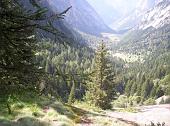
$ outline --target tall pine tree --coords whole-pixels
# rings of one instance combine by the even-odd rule
[[[102,43],[97,50],[95,58],[94,72],[91,77],[91,82],[89,82],[88,86],[88,90],[86,94],[86,97],[91,103],[96,105],[103,109],[107,109],[111,108],[111,102],[114,98],[115,94],[114,74],[113,68],[114,68],[110,61],[107,48],[106,47],[104,43]]]

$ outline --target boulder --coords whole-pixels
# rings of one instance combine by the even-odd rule
[[[166,95],[162,96],[155,100],[157,105],[162,104],[169,104],[170,102],[170,96],[164,96]]]

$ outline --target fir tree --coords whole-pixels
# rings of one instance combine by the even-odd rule
[[[9,99],[11,99],[23,93],[27,90],[31,91],[34,90],[38,89],[37,80],[38,82],[38,70],[36,66],[34,61],[36,50],[36,44],[35,31],[36,29],[34,24],[32,24],[28,16],[22,7],[19,6],[15,1],[11,0],[1,0],[0,5],[0,19],[1,17],[0,26],[0,38],[1,42],[0,51],[0,98],[3,98],[3,102],[7,103],[7,107],[10,115],[11,112],[9,103]]]
[[[90,102],[94,104],[97,106],[101,107],[102,109],[106,109],[111,108],[111,104],[110,104],[113,99],[115,95],[115,85],[113,79],[114,79],[114,75],[113,68],[111,65],[110,59],[109,58],[107,49],[104,43],[102,43],[97,50],[95,58],[95,65],[94,72],[91,78],[91,82],[88,85],[88,90],[86,94],[86,99],[92,101]]]
[[[153,87],[151,91],[150,96],[150,97],[154,98],[156,95],[157,88],[160,86],[157,84],[154,86]]]
[[[131,88],[131,93],[130,91],[131,96],[135,94],[137,89],[137,85],[135,81],[134,80]]]
[[[151,82],[148,78],[143,85],[142,87],[141,96],[145,98],[148,98],[146,97],[150,96],[151,91],[153,87],[153,83],[151,83]]]
[[[132,81],[130,80],[128,80],[125,88],[125,94],[128,96],[130,96],[132,84]]]
[[[49,32],[57,36],[58,30],[53,27],[51,18],[60,18],[66,13],[68,9],[62,13],[54,15],[47,17],[46,13],[48,10],[39,6],[34,0],[29,0],[30,5],[35,9],[31,10],[28,10],[22,6],[21,1],[13,0],[0,0],[0,20],[1,18],[0,25],[0,39],[1,43],[0,50],[0,98],[7,106],[9,113],[11,113],[9,102],[10,99],[15,98],[22,95],[23,93],[32,91],[39,92],[39,83],[41,72],[38,68],[35,61],[37,50],[37,31],[41,30]],[[44,22],[45,23],[39,23]]]
[[[73,79],[72,84],[71,91],[70,92],[68,100],[68,104],[71,105],[72,104],[75,97],[75,87],[76,89],[75,85],[75,81]]]
[[[139,84],[137,86],[137,95],[140,96],[141,96],[142,87],[145,81],[145,77],[146,79],[145,74],[142,74],[142,75],[140,79]]]

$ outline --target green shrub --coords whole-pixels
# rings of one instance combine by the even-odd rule
[[[37,112],[39,109],[37,105],[38,104],[34,104],[30,106],[31,111],[33,112]]]
[[[33,112],[32,115],[36,117],[40,117],[44,116],[42,113],[38,112]]]
[[[139,104],[141,100],[141,96],[137,96],[133,95],[135,96],[130,96],[128,99],[128,105],[131,106],[135,106]]]
[[[24,103],[20,102],[13,104],[12,108],[13,106],[13,109],[21,109],[25,107]]]
[[[30,110],[31,110],[33,116],[38,117],[43,116],[40,109],[37,104],[34,104],[30,106]]]
[[[127,108],[128,100],[127,96],[121,95],[120,95],[117,100],[114,101],[113,104],[114,107],[125,108],[126,106]]]
[[[144,103],[144,105],[155,105],[156,104],[155,99],[151,98],[147,99]]]

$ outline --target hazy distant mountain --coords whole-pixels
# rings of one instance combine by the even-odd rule
[[[141,22],[137,25],[126,34],[123,38],[121,47],[123,47],[125,51],[129,50],[131,52],[145,52],[149,51],[152,52],[164,49],[169,51],[170,47],[170,0],[162,0],[156,3],[158,4],[153,8],[148,11],[144,14],[143,15],[141,20],[138,21]]]
[[[94,35],[100,35],[100,33],[105,32],[113,32],[113,30],[107,26],[96,12],[86,1],[87,0],[42,0],[48,4],[49,8],[54,12],[60,12],[66,9],[71,6],[73,7],[67,12],[67,13],[64,20],[74,29],[78,30],[79,31]]]
[[[137,25],[141,20],[143,17],[143,16],[145,13],[146,12],[150,9],[154,7],[158,2],[158,0],[140,0],[136,5],[136,7],[127,15],[117,20],[110,25],[110,27],[114,28],[118,30],[121,30],[130,29]]]
[[[118,9],[118,3],[117,6],[114,6],[115,1],[111,0],[87,0],[93,7],[103,19],[105,22],[106,23],[109,25],[109,24],[114,23],[112,22],[120,18],[121,18],[122,14],[123,16],[122,10],[123,12],[122,7],[120,11],[120,6]]]
[[[100,15],[107,24],[108,25],[113,29],[120,31],[127,31],[127,29],[130,29],[137,25],[141,20],[146,12],[152,8],[157,4],[161,2],[163,0],[87,0],[94,8]]]
[[[143,29],[143,30],[148,28],[151,27],[158,29],[159,28],[167,24],[170,24],[170,0],[162,0],[152,9],[151,9],[146,13],[145,14],[144,16],[143,14],[142,20],[140,24],[138,26],[139,29]]]

